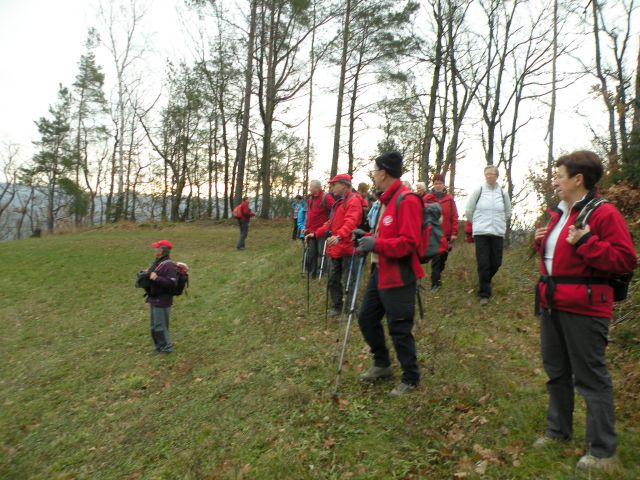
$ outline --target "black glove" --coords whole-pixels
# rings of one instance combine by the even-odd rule
[[[360,229],[354,229],[352,233],[352,240],[357,241],[366,235],[366,233],[364,230]]]
[[[363,253],[367,253],[373,251],[373,250],[375,246],[376,239],[372,236],[363,236],[358,242],[358,250]]]

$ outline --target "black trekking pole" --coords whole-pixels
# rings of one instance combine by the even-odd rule
[[[418,304],[419,313],[419,317],[422,322],[424,319],[424,313],[423,304],[420,291],[422,290],[422,286],[420,282],[419,282],[417,286],[416,292]]]
[[[346,284],[344,288],[344,297],[343,312],[344,314],[344,307],[348,305],[349,300],[349,295],[350,291],[349,287],[351,280],[354,262],[354,259],[356,255],[356,246],[354,242],[354,244],[352,255],[350,260],[348,273],[347,280]]]
[[[352,298],[348,317],[345,329],[345,334],[340,356],[336,377],[334,389],[332,393],[332,398],[334,402],[339,403],[338,390],[343,363],[349,336],[350,327],[355,308],[358,290],[361,277],[361,274],[366,257],[365,255],[362,255],[356,271],[356,278],[354,286],[354,292]]]
[[[320,270],[318,277],[318,281],[321,281],[324,269],[325,259],[326,257],[327,241],[330,236],[330,232],[326,232],[328,233],[325,236],[325,237],[321,259]]]
[[[302,266],[301,273],[304,273],[307,269],[308,246],[306,240],[305,239],[304,246],[304,248],[302,262]]]

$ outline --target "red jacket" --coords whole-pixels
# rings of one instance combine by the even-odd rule
[[[305,229],[310,232],[314,232],[329,220],[329,216],[332,208],[335,203],[335,200],[332,196],[322,191],[314,196],[310,196],[307,202],[307,218],[305,226]],[[324,195],[324,203],[322,200]]]
[[[340,236],[340,242],[333,246],[327,246],[327,252],[331,258],[337,259],[346,256],[351,256],[353,252],[354,243],[351,237],[353,230],[357,228],[362,222],[363,209],[361,199],[359,195],[352,192],[347,192],[344,197],[340,199],[334,204],[330,219],[314,232],[316,237],[321,237],[330,231],[332,236]]]
[[[439,202],[442,209],[442,225],[447,241],[451,241],[451,236],[455,235],[457,237],[459,228],[458,221],[458,212],[453,198],[447,192],[442,198],[438,198],[434,193],[429,193],[424,198],[424,203],[434,203]]]
[[[379,223],[374,252],[379,255],[378,260],[378,288],[382,289],[402,287],[425,275],[417,254],[417,248],[420,241],[423,212],[423,206],[419,199],[416,195],[412,195],[407,187],[402,186],[401,181],[397,179],[381,196],[379,201],[386,206]],[[399,203],[399,213],[396,209],[396,202],[398,195],[403,192],[405,193],[405,198]]]
[[[240,204],[240,219],[249,222],[251,218],[252,217],[256,215],[251,211],[248,201],[245,201]]]
[[[582,207],[587,203],[590,197],[575,204],[567,222],[561,231],[554,252],[551,278],[560,276],[592,278],[608,278],[612,274],[629,272],[635,268],[637,260],[635,251],[630,234],[623,217],[617,209],[609,203],[604,203],[594,210],[589,219],[590,232],[584,236],[573,246],[566,241],[569,226],[573,224]],[[585,280],[584,284],[570,284],[556,283],[551,308],[558,310],[589,316],[608,318],[612,317],[613,291],[608,284],[590,284],[591,296]],[[544,259],[544,250],[548,235],[561,218],[562,212],[558,209],[548,211],[551,216],[546,235],[537,247],[541,258],[541,273],[547,275]],[[538,288],[542,307],[549,308],[546,299],[548,284],[539,281]]]

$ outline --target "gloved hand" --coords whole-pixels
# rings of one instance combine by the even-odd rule
[[[366,253],[373,251],[373,250],[375,246],[376,239],[372,236],[364,236],[358,241],[358,245],[357,249],[359,252]]]
[[[366,234],[367,233],[363,230],[361,229],[354,229],[352,233],[352,240],[358,240],[365,236]]]

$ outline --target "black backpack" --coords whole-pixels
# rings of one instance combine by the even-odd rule
[[[189,274],[188,272],[189,268],[186,264],[181,262],[177,262],[176,267],[177,275],[176,273],[177,283],[172,292],[174,296],[180,296],[184,291],[186,294],[186,288],[188,288],[189,282]]]
[[[619,302],[625,300],[628,296],[629,287],[634,274],[634,271],[618,274],[614,274],[610,277],[609,282],[613,290],[613,298],[614,302]],[[584,228],[593,212],[601,205],[608,202],[602,197],[593,197],[582,209],[574,222],[574,226],[578,229]]]

